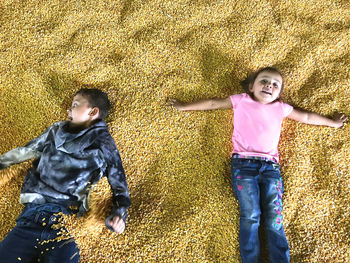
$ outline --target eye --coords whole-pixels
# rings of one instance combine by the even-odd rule
[[[262,84],[266,84],[267,82],[267,80],[263,79],[260,81]]]
[[[280,85],[277,83],[273,83],[273,87],[276,88],[280,88]]]

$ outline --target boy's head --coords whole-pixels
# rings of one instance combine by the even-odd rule
[[[111,105],[107,94],[97,89],[83,88],[76,92],[73,100],[71,108],[68,112],[68,115],[72,123],[81,124],[85,123],[89,123],[98,119],[105,119],[108,115]]]
[[[90,107],[93,108],[97,107],[99,110],[99,115],[98,119],[104,119],[108,116],[111,105],[111,104],[106,93],[98,89],[88,88],[83,88],[76,92],[75,96],[80,95],[86,99],[89,103]]]
[[[284,86],[284,81],[283,76],[279,70],[273,67],[266,67],[258,70],[249,75],[246,79],[241,82],[241,84],[247,94],[249,94],[252,98],[261,102],[272,102],[279,99],[282,93]]]

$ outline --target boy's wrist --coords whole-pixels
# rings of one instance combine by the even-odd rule
[[[120,207],[113,209],[110,216],[108,217],[111,217],[118,216],[124,220],[124,222],[126,222],[127,214],[127,208],[125,207]]]

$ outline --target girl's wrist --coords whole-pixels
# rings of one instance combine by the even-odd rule
[[[178,104],[173,106],[175,107],[175,108],[180,111],[184,111],[184,108],[183,104]]]

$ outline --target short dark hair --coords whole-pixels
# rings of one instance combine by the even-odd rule
[[[281,95],[284,87],[284,79],[283,75],[277,68],[273,67],[263,67],[265,68],[261,68],[254,72],[249,74],[244,80],[240,82],[241,85],[246,93],[252,96],[252,94],[250,90],[249,89],[250,85],[253,85],[257,77],[261,72],[265,72],[278,73],[282,78],[282,84],[280,93]]]
[[[91,108],[96,107],[99,109],[99,119],[104,119],[108,116],[111,106],[107,93],[104,92],[98,89],[92,88],[83,88],[79,90],[78,90],[75,95],[80,95],[87,99]]]

